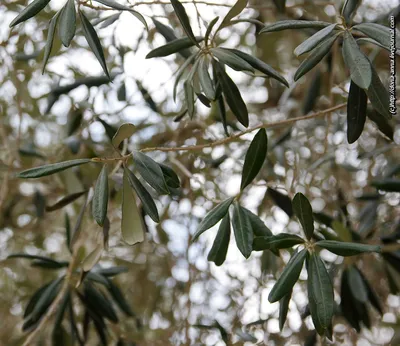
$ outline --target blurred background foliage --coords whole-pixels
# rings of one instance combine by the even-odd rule
[[[74,224],[84,200],[80,198],[62,210],[47,212],[45,206],[53,204],[62,196],[90,189],[100,170],[96,165],[87,165],[35,181],[15,179],[15,172],[43,164],[87,157],[108,157],[114,155],[106,132],[125,122],[132,122],[138,128],[129,142],[129,149],[176,147],[209,143],[225,137],[215,106],[208,108],[198,103],[195,118],[179,117],[184,106],[183,91],[179,89],[177,103],[172,100],[173,75],[184,60],[179,54],[145,61],[146,53],[166,42],[150,17],[171,27],[178,38],[184,34],[169,1],[126,2],[146,17],[150,31],[128,13],[121,13],[88,1],[77,2],[95,27],[103,46],[112,83],[108,82],[79,29],[68,50],[55,40],[53,54],[42,76],[41,67],[49,20],[65,1],[54,0],[34,18],[11,30],[7,26],[27,1],[3,0],[0,6],[0,118],[0,294],[0,345],[21,345],[26,336],[21,330],[25,306],[36,289],[57,277],[58,272],[30,266],[26,260],[6,259],[12,253],[43,255],[62,261],[70,257],[65,242],[65,213]],[[180,177],[182,189],[179,194],[157,198],[161,221],[157,226],[146,216],[146,241],[130,248],[120,237],[121,174],[113,175],[108,216],[110,220],[109,250],[102,254],[101,267],[125,266],[129,269],[114,279],[134,312],[135,318],[121,315],[118,324],[107,322],[108,344],[147,345],[222,345],[227,344],[312,345],[324,342],[316,337],[307,307],[305,272],[294,289],[286,326],[280,333],[278,322],[278,304],[270,304],[266,298],[289,255],[285,251],[277,258],[269,252],[256,252],[246,261],[232,245],[224,265],[217,267],[206,259],[216,232],[214,227],[192,245],[191,238],[204,215],[218,202],[238,193],[244,157],[253,134],[249,133],[226,143],[202,150],[150,151],[149,156],[173,167]],[[395,245],[400,234],[400,195],[395,192],[383,193],[371,186],[371,181],[386,177],[399,177],[400,125],[398,117],[380,133],[374,122],[367,120],[362,136],[350,146],[346,139],[346,112],[344,108],[324,116],[268,129],[269,146],[267,160],[256,180],[241,196],[244,205],[261,217],[274,234],[284,231],[298,235],[300,229],[284,196],[303,191],[310,200],[314,210],[334,219],[318,223],[321,234],[331,227],[338,233],[349,230],[368,242]],[[293,76],[302,59],[295,56],[292,50],[314,32],[306,30],[289,30],[261,35],[257,25],[242,22],[222,29],[218,38],[219,44],[249,52],[269,64],[289,81],[289,89],[272,79],[246,75],[230,70],[229,74],[238,85],[248,108],[251,127],[260,123],[272,123],[316,112],[346,102],[349,85],[348,73],[341,58],[332,54],[298,82],[293,83]],[[334,319],[334,345],[377,345],[400,343],[399,299],[400,283],[400,257],[398,247],[382,256],[367,254],[349,260],[324,252],[320,255],[329,263],[338,303],[343,290],[342,273],[358,267],[372,287],[383,310],[381,315],[367,303],[354,322],[349,322],[338,312]],[[240,18],[253,18],[265,24],[287,19],[319,20],[336,23],[342,5],[341,1],[273,0],[251,0]],[[183,1],[195,33],[204,35],[206,26],[215,16],[225,16],[233,1]],[[395,1],[364,0],[358,10],[353,22],[375,22],[388,26],[388,15],[393,14],[399,23],[399,8]],[[384,85],[388,86],[389,72],[388,52],[366,44],[364,51],[374,63]],[[88,249],[94,246],[100,230],[88,214],[82,224]],[[34,343],[48,345],[53,317]],[[229,132],[234,133],[244,130],[228,110]],[[80,329],[84,318],[78,300],[74,307]],[[94,330],[90,330],[88,345],[98,345],[98,340]],[[370,319],[357,329],[358,321],[368,312]],[[356,297],[348,298],[340,301],[349,308]],[[72,343],[66,336],[63,342]]]

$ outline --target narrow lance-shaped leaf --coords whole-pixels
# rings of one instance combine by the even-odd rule
[[[83,191],[71,194],[64,197],[54,204],[49,206],[46,206],[45,210],[47,211],[45,212],[51,212],[57,210],[58,210],[69,204],[73,202],[80,197],[86,193],[87,193],[86,189],[85,191]]]
[[[389,110],[389,100],[390,96],[388,91],[380,80],[379,76],[371,64],[372,78],[371,83],[369,87],[366,92],[369,99],[370,99],[371,103],[375,110],[381,114],[386,119],[390,120],[392,116]]]
[[[59,26],[59,36],[62,42],[65,47],[69,47],[70,44],[75,34],[76,28],[76,17],[75,0],[67,0],[67,2],[64,6],[61,11]]]
[[[228,212],[228,210],[234,199],[234,197],[230,197],[219,204],[210,211],[201,222],[198,227],[194,235],[193,234],[192,242],[194,242],[201,234],[207,230],[212,227],[225,216]]]
[[[208,99],[213,100],[215,100],[216,95],[215,92],[215,88],[212,80],[208,71],[209,65],[207,58],[208,57],[202,57],[201,59],[200,57],[200,62],[198,68],[198,75],[201,86],[203,91]]]
[[[387,178],[385,179],[379,180],[375,180],[371,182],[371,185],[378,189],[383,191],[396,192],[400,192],[400,179],[394,178]]]
[[[125,168],[123,178],[123,189],[122,216],[121,223],[122,237],[129,245],[133,245],[140,242],[144,241],[144,234],[145,234],[142,221],[142,218],[139,212],[133,192],[131,186],[132,176],[131,172],[126,169]]]
[[[209,38],[213,28],[219,19],[219,17],[217,16],[211,21],[207,27],[207,29],[205,35],[205,44],[207,47],[209,39]]]
[[[134,316],[134,314],[131,308],[125,298],[120,288],[109,279],[107,279],[108,283],[107,289],[117,305],[127,316]]]
[[[347,105],[347,139],[350,144],[355,142],[360,136],[363,130],[366,119],[367,103],[367,96],[364,90],[358,87],[358,85],[351,81]]]
[[[318,242],[315,244],[330,251],[331,252],[341,256],[352,256],[357,255],[362,253],[375,252],[379,253],[381,251],[381,247],[377,245],[372,245],[356,243],[348,242],[343,242],[331,240],[323,240]]]
[[[254,137],[250,145],[245,158],[242,175],[241,186],[241,190],[242,190],[253,181],[254,178],[256,177],[264,163],[266,157],[268,144],[268,140],[266,130],[263,128],[261,128]]]
[[[217,98],[216,103],[217,111],[220,119],[223,125],[224,131],[226,136],[229,137],[228,124],[227,125],[226,113],[226,109],[224,99],[225,98],[221,95]]]
[[[199,53],[200,52],[194,52],[179,68],[176,74],[176,76],[173,88],[173,96],[174,102],[176,99],[177,87],[179,83],[179,82],[183,75],[185,71],[195,60],[198,57]]]
[[[314,232],[314,222],[311,204],[305,196],[301,193],[297,193],[294,198],[292,203],[294,212],[298,218],[303,228],[306,237],[310,240]]]
[[[83,29],[83,32],[86,39],[90,48],[95,55],[101,66],[104,72],[109,79],[111,79],[107,67],[102,46],[100,41],[95,30],[87,18],[80,10],[79,13]]]
[[[362,23],[354,26],[353,29],[361,32],[379,43],[385,47],[390,47],[391,28],[378,24],[374,23]]]
[[[297,46],[294,52],[295,56],[299,56],[310,51],[332,34],[332,33],[336,27],[337,24],[332,24],[317,32],[299,45],[300,46]]]
[[[230,51],[247,62],[248,63],[255,69],[261,72],[270,77],[275,79],[283,84],[288,87],[289,87],[288,81],[269,65],[265,63],[261,60],[253,56],[239,50],[235,49],[221,48],[224,50]]]
[[[232,7],[224,18],[222,22],[217,30],[217,32],[223,28],[229,25],[231,20],[232,19],[238,15],[246,8],[248,1],[249,0],[237,0],[235,4]]]
[[[94,194],[92,204],[92,213],[93,217],[97,223],[101,226],[103,226],[107,214],[108,200],[108,176],[107,165],[104,165],[98,177],[94,190]]]
[[[141,183],[139,180],[130,170],[126,169],[125,174],[126,174],[130,185],[134,190],[143,204],[143,208],[145,212],[153,221],[158,223],[160,221],[156,205],[152,197],[145,187]]]
[[[190,119],[193,119],[195,111],[195,105],[194,92],[193,87],[191,83],[191,80],[187,79],[184,83],[184,91],[187,108],[187,109]]]
[[[157,162],[156,162],[148,156],[138,151],[133,153],[133,157],[135,166],[144,180],[158,192],[162,194],[169,194],[168,188],[166,184],[162,170]]]
[[[181,51],[188,48],[192,47],[196,43],[193,40],[187,37],[183,37],[185,38],[181,38],[171,41],[165,45],[158,47],[151,51],[146,55],[146,59],[148,59],[156,57],[164,57]],[[200,42],[203,41],[204,37],[196,37],[196,42]]]
[[[248,112],[246,105],[243,100],[241,96],[240,92],[236,85],[224,70],[222,66],[216,61],[215,65],[218,78],[221,84],[222,89],[227,102],[234,115],[243,126],[248,127],[249,123]]]
[[[35,0],[31,3],[22,11],[20,13],[17,17],[13,19],[9,26],[12,27],[20,23],[29,19],[39,13],[50,1],[51,0]]]
[[[83,271],[87,272],[91,270],[98,262],[100,259],[104,249],[103,244],[98,244],[93,251],[88,254],[88,255],[84,260],[82,264],[82,267]]]
[[[175,188],[179,188],[180,186],[180,181],[178,176],[172,168],[166,165],[161,163],[157,163],[161,169],[164,176],[165,181],[168,187]]]
[[[252,249],[253,238],[254,236],[250,221],[247,215],[241,206],[236,202],[234,206],[234,209],[232,221],[236,243],[238,248],[245,258],[251,257],[250,256]]]
[[[295,74],[294,79],[296,81],[312,69],[327,55],[338,36],[338,33],[320,43],[308,56],[300,65]]]
[[[288,195],[283,194],[278,191],[268,187],[267,193],[271,198],[275,204],[285,212],[289,217],[293,217],[293,209],[291,200]]]
[[[171,0],[171,3],[178,18],[184,30],[187,35],[193,42],[197,43],[191,27],[190,22],[185,9],[183,5],[177,0]]]
[[[394,130],[393,126],[389,120],[385,118],[379,113],[374,109],[369,109],[367,106],[367,117],[372,121],[375,123],[379,130],[381,132],[391,140],[393,141],[394,139]]]
[[[323,335],[331,326],[334,309],[334,295],[332,283],[329,274],[326,269],[324,263],[316,253],[311,254],[307,269],[308,273],[308,278],[307,282],[308,290],[309,304],[311,315],[315,328],[320,335]]]
[[[249,210],[243,207],[242,208],[242,209],[247,215],[250,221],[254,235],[257,237],[271,236],[273,235],[271,231],[259,217],[255,214]]]
[[[23,318],[26,319],[32,312],[38,301],[42,295],[46,290],[56,279],[55,279],[44,285],[34,292],[34,294],[33,294],[28,302],[24,312]]]
[[[214,262],[218,266],[222,265],[226,258],[227,253],[230,240],[230,236],[231,230],[229,213],[227,213],[222,220],[213,244],[211,249],[206,260]]]
[[[372,73],[370,61],[368,59],[360,50],[358,45],[354,38],[350,32],[346,31],[344,34],[344,38],[343,42],[342,53],[346,66],[350,69],[350,77],[360,88],[364,89],[368,89],[371,83],[372,79]]]
[[[125,123],[120,126],[112,139],[112,143],[114,147],[114,148],[118,148],[121,143],[126,139],[132,136],[137,128],[132,124],[130,123]]]
[[[93,285],[86,282],[84,289],[85,296],[85,300],[91,310],[115,323],[118,323],[118,318],[110,302],[106,296],[99,292]]]
[[[266,25],[260,32],[260,34],[264,33],[280,31],[288,29],[298,29],[309,28],[322,29],[332,24],[328,22],[318,21],[295,20],[283,20],[285,21],[281,21],[268,25]]]
[[[127,11],[137,18],[145,27],[147,31],[148,29],[147,23],[143,16],[138,12],[134,10],[129,7],[122,5],[117,2],[113,0],[93,0],[95,1],[102,4],[118,10],[125,11]]]
[[[367,303],[368,301],[368,292],[362,277],[358,269],[354,266],[351,266],[347,269],[348,275],[349,286],[353,296],[355,299],[362,303]]]
[[[53,45],[54,37],[56,29],[58,18],[61,12],[59,10],[53,17],[50,21],[45,49],[44,52],[43,65],[42,70],[42,74],[44,74],[45,68],[47,63],[50,56]]]
[[[56,280],[55,280],[48,286],[46,288],[42,293],[35,306],[32,311],[31,316],[32,319],[35,320],[39,318],[43,315],[57,295],[60,288],[61,283],[65,276],[61,276],[61,277]]]
[[[29,169],[21,172],[17,174],[17,178],[37,178],[54,174],[72,167],[77,166],[91,162],[91,159],[78,159],[56,163],[42,166]]]
[[[352,19],[354,16],[357,9],[361,3],[361,0],[346,0],[344,5],[343,6],[342,11],[342,15],[344,18],[347,24],[351,24]]]
[[[213,55],[214,56],[222,63],[227,65],[233,69],[237,71],[245,71],[254,72],[254,69],[248,62],[237,55],[226,49],[220,48],[211,48],[210,50]]]
[[[282,330],[284,326],[286,319],[292,294],[292,291],[291,291],[283,297],[279,302],[279,326],[280,330]]]
[[[296,235],[287,233],[281,233],[271,236],[267,236],[255,237],[253,243],[253,249],[256,251],[268,250],[279,249],[290,248],[297,244],[301,244],[305,242],[302,238]]]
[[[269,302],[272,303],[280,300],[291,291],[294,285],[297,281],[301,271],[305,259],[308,251],[304,249],[299,252],[294,253],[290,260],[287,264],[278,280],[277,280],[268,297]]]

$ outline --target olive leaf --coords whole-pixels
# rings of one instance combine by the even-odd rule
[[[247,151],[243,167],[242,177],[241,184],[241,190],[242,190],[253,181],[254,178],[256,177],[263,165],[267,154],[268,140],[265,128],[263,128],[261,128],[254,137]]]
[[[219,17],[217,16],[211,21],[207,27],[205,35],[205,44],[207,47],[209,39],[209,38],[213,28],[219,19]]]
[[[184,7],[178,0],[171,0],[171,3],[178,18],[187,36],[196,44],[197,44],[196,39],[193,33],[188,16]]]
[[[44,53],[42,69],[42,74],[44,74],[45,68],[47,63],[50,56],[53,45],[54,37],[56,29],[58,18],[61,12],[59,10],[53,17],[50,21],[48,32],[48,34],[45,48]]]
[[[353,17],[357,9],[361,3],[361,0],[346,0],[344,5],[343,6],[342,11],[342,15],[344,18],[347,24],[350,24]]]
[[[379,180],[375,180],[371,182],[371,185],[378,189],[383,191],[396,192],[400,192],[400,179],[392,178],[387,178],[385,179]]]
[[[341,256],[352,256],[357,255],[363,253],[371,252],[375,252],[379,253],[381,251],[381,247],[377,245],[371,245],[348,242],[344,242],[331,240],[323,240],[318,242],[315,244],[330,251],[331,252]]]
[[[292,202],[288,195],[286,195],[281,193],[277,190],[273,189],[270,187],[268,187],[267,193],[271,198],[276,205],[286,213],[289,217],[293,217],[293,211]]]
[[[286,319],[292,294],[292,291],[291,291],[283,297],[279,302],[279,326],[280,330],[282,330],[284,326]]]
[[[58,210],[69,204],[73,202],[80,197],[86,193],[87,193],[87,190],[83,191],[82,191],[75,193],[70,194],[62,198],[58,201],[55,203],[51,205],[47,205],[45,209],[47,213],[48,212],[51,212],[57,210]]]
[[[253,245],[253,250],[258,251],[269,250],[289,248],[293,247],[295,245],[301,244],[305,242],[305,240],[298,236],[293,234],[285,233],[281,233],[271,236],[258,236],[254,238]]]
[[[15,17],[9,25],[9,27],[13,27],[18,24],[31,18],[40,12],[51,0],[35,0],[27,6],[23,11],[21,11],[17,17]]]
[[[126,139],[132,136],[136,130],[136,128],[133,124],[129,123],[125,123],[120,126],[115,134],[112,139],[112,143],[114,147],[114,148],[118,148],[121,143]]]
[[[329,37],[335,29],[337,25],[338,24],[332,24],[320,30],[296,47],[294,53],[297,57],[312,50]]]
[[[228,210],[234,199],[234,197],[230,197],[217,205],[209,212],[201,222],[198,227],[194,235],[193,234],[192,242],[193,242],[203,233],[207,230],[212,227],[225,216],[228,212]]]
[[[353,29],[361,32],[385,47],[390,47],[391,28],[378,24],[374,23],[361,23],[354,26],[353,25]]]
[[[268,25],[267,25],[262,29],[260,30],[260,34],[265,33],[280,31],[288,29],[298,29],[309,28],[322,29],[332,24],[328,22],[318,21],[295,20],[283,20],[285,21],[281,21]]]
[[[72,40],[75,35],[76,27],[76,17],[75,0],[68,0],[64,6],[61,11],[59,22],[59,36],[63,45],[68,48]]]
[[[254,69],[248,62],[232,52],[226,49],[220,48],[211,48],[210,51],[212,54],[214,56],[222,63],[227,65],[233,69],[237,71],[248,71],[253,73]]]
[[[217,32],[223,28],[229,25],[231,20],[232,19],[238,15],[246,8],[248,1],[249,0],[237,0],[236,2],[231,8],[222,21],[222,22],[217,30]]]
[[[206,97],[211,100],[215,100],[216,94],[214,84],[211,78],[208,70],[209,68],[209,63],[206,57],[202,57],[201,59],[200,57],[200,62],[197,70],[198,72],[199,81],[203,91]]]
[[[91,159],[78,159],[56,163],[42,166],[29,169],[18,173],[17,176],[19,178],[23,178],[28,179],[33,178],[37,178],[54,174],[72,167],[77,166],[91,162]]]
[[[92,213],[93,217],[97,223],[101,226],[103,226],[107,214],[108,200],[108,176],[107,165],[104,165],[97,179],[96,185],[95,185],[93,198],[92,205]]]
[[[206,260],[214,262],[218,266],[222,265],[226,258],[227,253],[230,240],[230,236],[231,230],[229,212],[223,218],[214,241],[211,249]]]
[[[234,205],[234,210],[232,219],[232,223],[236,242],[238,248],[245,258],[249,258],[252,251],[252,246],[254,234],[250,221],[246,213],[237,201]]]
[[[93,251],[88,254],[88,255],[84,260],[82,264],[82,269],[86,272],[90,271],[98,262],[100,259],[104,249],[103,244],[98,244],[94,249]]]
[[[389,93],[381,81],[375,69],[371,65],[372,74],[372,78],[371,83],[369,87],[366,91],[366,93],[372,105],[376,111],[380,113],[383,117],[387,119],[391,119],[391,114],[389,110],[389,97],[390,99]]]
[[[125,168],[123,178],[123,192],[122,213],[121,226],[122,236],[125,242],[131,245],[144,241],[144,234],[145,234],[142,222],[142,218],[137,207],[136,200],[131,187],[132,174]]]
[[[366,119],[367,105],[367,95],[364,90],[358,87],[358,85],[351,81],[348,99],[347,106],[347,139],[350,144],[355,142],[360,136],[363,130]]]
[[[192,47],[196,43],[193,40],[187,37],[183,37],[185,38],[180,38],[169,42],[165,45],[159,47],[151,51],[146,55],[146,59],[148,59],[156,57],[164,57],[181,51],[188,48]],[[204,37],[195,37],[197,43],[198,43],[204,40]]]
[[[305,196],[301,193],[297,193],[294,198],[292,204],[294,213],[298,218],[303,228],[305,234],[308,240],[312,238],[314,231],[314,222],[311,204]]]
[[[84,35],[87,41],[90,48],[95,55],[107,77],[111,80],[107,67],[102,46],[95,30],[88,19],[83,13],[83,12],[79,10],[79,14],[81,21]]]
[[[372,79],[372,71],[370,62],[368,58],[361,52],[357,43],[351,33],[345,30],[342,49],[342,53],[345,64],[349,68],[352,81],[357,84],[360,88],[364,89],[368,89],[371,83]]]

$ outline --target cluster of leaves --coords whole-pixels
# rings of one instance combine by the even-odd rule
[[[129,169],[127,161],[132,156],[134,163],[134,167],[146,183],[150,186],[160,195],[178,193],[180,185],[179,176],[168,166],[157,162],[139,151],[135,151],[123,159],[122,207],[121,230],[123,239],[127,244],[132,245],[143,241],[145,232],[143,222],[143,218],[136,203],[137,197],[141,202],[145,213],[157,224],[160,220],[157,207],[151,194],[135,174]],[[94,186],[92,201],[92,216],[99,226],[103,227],[103,243],[99,244],[87,257],[83,263],[84,270],[89,271],[100,259],[104,248],[108,248],[108,235],[110,223],[107,217],[108,201],[109,201],[108,170],[107,159],[94,158],[90,159],[78,159],[51,164],[33,168],[18,173],[18,177],[27,179],[38,178],[51,175],[67,169],[89,163],[103,163],[102,168]],[[126,122],[114,133],[111,141],[114,149],[121,155],[118,149],[124,141],[133,135],[135,131],[135,125]],[[53,211],[64,207],[87,193],[87,190],[62,197],[56,204],[47,207],[47,211]],[[87,204],[87,200],[83,205],[72,235],[68,243],[71,248],[76,244],[81,235],[81,223]]]

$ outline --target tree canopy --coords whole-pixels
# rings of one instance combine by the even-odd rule
[[[400,278],[400,121],[397,114],[396,87],[396,62],[400,53],[400,32],[396,29],[400,8],[395,1],[340,0],[329,1],[241,0],[233,1],[189,0],[143,1],[117,0],[4,0],[0,6],[0,74],[1,145],[0,166],[0,270],[1,316],[0,345],[255,345],[398,344],[400,339],[399,308]]]

